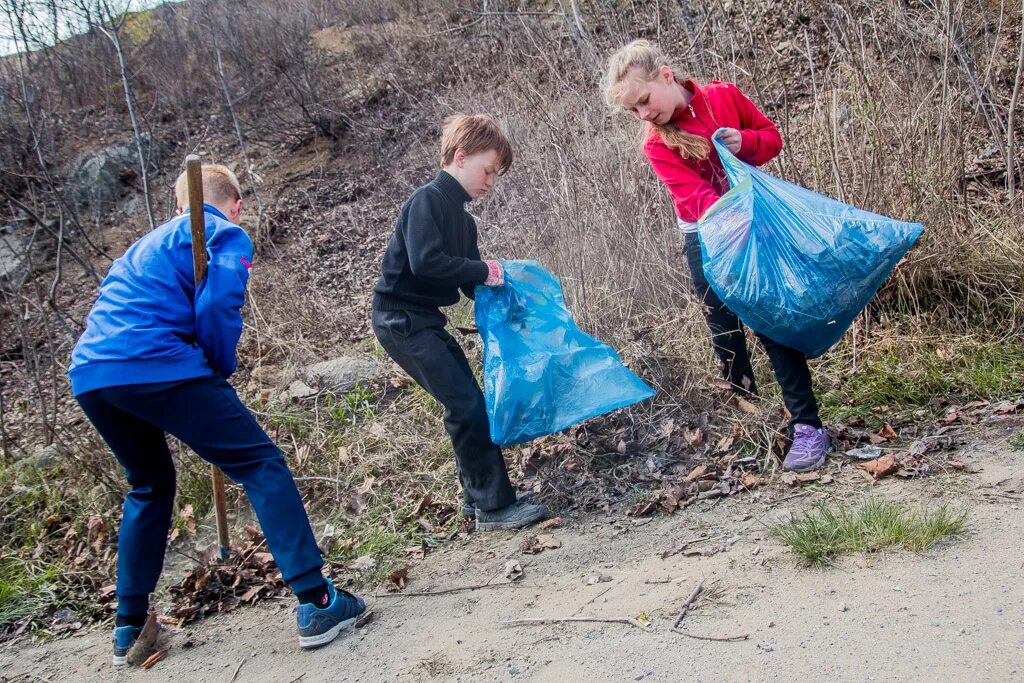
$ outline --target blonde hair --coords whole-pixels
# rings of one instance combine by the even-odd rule
[[[659,47],[646,40],[635,40],[618,50],[610,57],[603,81],[603,88],[606,101],[609,106],[622,108],[621,100],[628,88],[630,78],[637,77],[645,81],[652,81],[657,78],[663,65],[670,68],[677,83],[681,85],[687,80],[684,76],[684,71],[673,66]],[[664,143],[670,148],[678,151],[684,158],[702,160],[708,157],[710,149],[708,141],[701,136],[685,132],[673,123],[658,125],[650,123],[649,128],[658,133]]]
[[[225,166],[217,164],[202,164],[202,188],[204,202],[213,204],[241,199],[242,193],[239,182],[235,174]],[[187,209],[189,205],[188,185],[186,172],[182,172],[175,181],[175,193],[178,209]]]
[[[493,150],[498,153],[499,175],[504,174],[512,164],[513,156],[511,144],[507,136],[495,118],[486,114],[471,115],[457,114],[445,119],[442,131],[440,163],[442,167],[450,165],[453,161],[456,151],[461,148],[468,155]]]

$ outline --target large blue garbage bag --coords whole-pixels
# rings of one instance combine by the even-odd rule
[[[739,161],[717,137],[714,143],[732,187],[697,222],[706,278],[718,297],[752,330],[805,353],[810,358],[821,355],[840,339],[859,312],[865,307],[906,251],[922,233],[923,225],[892,219],[855,208],[774,177]]]
[[[513,445],[555,432],[594,416],[641,401],[654,395],[654,391],[624,366],[612,348],[579,330],[566,307],[558,280],[535,261],[501,261],[505,274],[505,285],[501,287],[477,287],[475,293],[475,316],[484,347],[484,390],[492,440],[498,445]]]

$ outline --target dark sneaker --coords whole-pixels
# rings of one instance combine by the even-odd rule
[[[343,629],[355,623],[356,619],[366,610],[364,599],[342,590],[337,590],[332,582],[328,581],[328,604],[324,607],[320,608],[312,604],[299,604],[297,610],[297,623],[299,635],[299,645],[303,648],[315,648],[333,641]]]
[[[477,516],[477,509],[474,502],[464,500],[462,506],[462,515],[467,518],[471,518]],[[529,503],[534,503],[536,498],[534,491],[527,491],[525,492],[517,492],[517,501]]]
[[[476,530],[483,531],[517,529],[545,519],[549,514],[547,506],[525,502],[520,500],[506,507],[491,511],[477,510],[476,521]]]
[[[793,442],[783,464],[783,470],[799,472],[817,469],[825,463],[826,455],[832,451],[831,440],[826,430],[805,424],[796,424],[793,429]]]
[[[112,661],[114,666],[124,666],[127,662],[127,656],[129,651],[136,641],[144,628],[126,625],[120,627],[116,627],[113,632],[113,656]]]

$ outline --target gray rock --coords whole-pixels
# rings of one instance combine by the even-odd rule
[[[136,146],[132,138],[98,151],[80,156],[72,165],[70,195],[77,204],[102,210],[118,200],[134,187],[140,170]],[[149,136],[144,134],[143,139],[143,152],[149,159],[149,163],[154,167],[162,156],[160,146],[151,144]]]
[[[376,360],[358,357],[348,357],[344,356],[310,365],[301,370],[299,374],[300,379],[319,389],[343,393],[350,391],[359,383],[363,383],[375,380],[382,376],[385,371],[383,366]]]
[[[2,226],[0,230],[0,287],[13,292],[18,290],[28,277],[29,271],[28,245],[15,231],[13,226]]]
[[[35,453],[31,456],[31,461],[39,470],[47,470],[57,468],[62,462],[63,458],[55,446],[52,445],[38,448]]]
[[[285,390],[274,395],[273,402],[280,403],[287,403],[312,396],[316,394],[317,390],[309,386],[301,380],[295,380]]]

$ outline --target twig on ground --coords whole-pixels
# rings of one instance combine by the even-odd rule
[[[489,582],[478,584],[448,588],[444,589],[409,592],[399,592],[393,593],[375,594],[375,598],[389,598],[406,597],[429,596],[447,594],[457,592],[512,585],[520,581],[507,581],[509,582],[493,583]]]
[[[500,625],[507,626],[534,625],[556,624],[574,622],[615,623],[627,624],[647,631],[647,627],[634,618],[626,617],[551,617],[549,618],[525,618],[499,622]]]
[[[673,629],[676,629],[682,622],[691,606],[692,606],[699,596],[703,589],[703,585],[700,580],[689,597],[684,603],[680,612],[673,625]]]
[[[237,678],[240,671],[246,660],[240,660],[233,673],[230,679],[229,678],[229,683],[233,683]]]
[[[745,634],[737,636],[703,636],[692,634],[677,628],[673,628],[672,631],[688,637],[700,640],[719,642],[730,642],[741,641],[749,639],[749,634]]]

